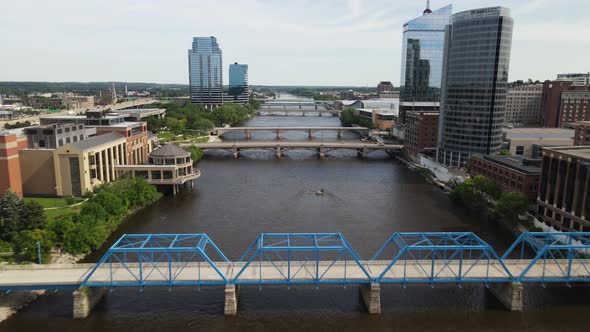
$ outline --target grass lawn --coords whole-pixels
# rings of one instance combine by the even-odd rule
[[[53,219],[55,219],[62,216],[71,214],[75,214],[79,213],[80,210],[83,205],[78,206],[74,207],[60,209],[50,210],[45,210],[44,213],[46,217],[48,220]]]
[[[24,200],[27,201],[35,201],[41,205],[44,209],[45,208],[64,207],[71,204],[68,204],[68,199],[64,198],[39,197],[25,197]],[[75,204],[80,202],[84,199],[77,198],[73,198]]]
[[[195,134],[189,133],[178,136],[171,132],[161,132],[157,135],[161,143],[173,142],[178,141],[197,143],[201,143],[208,142],[209,136],[200,136]]]

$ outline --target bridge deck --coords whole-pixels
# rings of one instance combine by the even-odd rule
[[[365,261],[360,263],[369,274],[370,279],[355,261],[320,261],[316,268],[316,261],[302,262],[253,262],[240,274],[245,263],[241,262],[228,263],[224,262],[214,263],[227,279],[237,284],[287,284],[306,283],[319,280],[319,283],[338,283],[343,280],[359,283],[368,283],[380,276],[392,261]],[[206,263],[151,263],[143,262],[140,270],[139,263],[115,264],[104,264],[96,270],[88,281],[88,286],[137,286],[141,270],[142,285],[167,285],[171,274],[174,278],[173,285],[192,284],[198,279],[205,284],[226,284],[221,275],[211,266]],[[488,279],[492,282],[508,282],[512,281],[499,262],[479,262],[463,260],[461,278],[458,275],[460,260],[450,261],[448,265],[443,261],[436,261],[432,270],[432,260],[397,262],[384,276],[382,281],[392,283],[428,283],[430,279],[436,282],[476,282],[481,279]],[[7,266],[0,268],[0,289],[69,288],[79,287],[95,265],[91,264],[51,264],[47,265]],[[544,278],[562,278],[568,267],[568,260],[556,260],[544,262],[540,261],[530,269],[523,280]],[[576,277],[587,278],[590,260],[574,260],[571,267],[571,276]],[[530,260],[505,260],[504,263],[513,276],[517,276],[530,264]]]
[[[238,148],[274,148],[278,146],[285,148],[318,148],[322,146],[326,148],[353,149],[363,149],[363,148],[375,150],[396,150],[403,149],[403,145],[386,145],[370,144],[359,142],[310,142],[282,142],[262,141],[258,142],[240,141],[234,142],[204,143],[193,143],[187,145],[191,146],[195,146],[201,149],[232,149],[234,146]]]

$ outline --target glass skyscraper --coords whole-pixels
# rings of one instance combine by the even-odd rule
[[[241,103],[245,103],[249,101],[249,97],[250,93],[248,85],[248,64],[238,64],[237,62],[233,64],[230,64],[229,71],[229,96],[236,102]]]
[[[449,166],[464,167],[472,154],[498,154],[502,141],[502,128],[506,103],[507,86],[512,40],[513,22],[509,9],[502,7],[492,7],[461,12],[451,16],[449,24],[446,29],[441,100],[441,113],[439,119],[439,132],[437,158],[439,162]]]
[[[400,90],[400,102],[439,102],[440,96],[445,32],[445,28],[452,13],[452,5],[447,6],[431,12],[429,8],[424,11],[424,15],[407,22],[403,27],[403,39]]]
[[[200,104],[209,107],[223,104],[223,85],[222,62],[222,52],[215,37],[193,37],[192,49],[188,50],[190,96],[191,103]]]

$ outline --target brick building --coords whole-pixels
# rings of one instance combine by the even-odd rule
[[[439,112],[416,112],[412,111],[406,113],[406,121],[404,139],[406,152],[413,158],[417,160],[418,154],[434,155],[436,150],[438,130]]]
[[[473,176],[482,175],[490,179],[494,180],[498,187],[503,192],[516,192],[525,195],[533,203],[537,198],[538,186],[541,173],[540,162],[539,160],[526,159],[519,156],[493,156],[489,155],[483,156],[471,156],[469,173]]]
[[[576,87],[576,90],[569,90],[563,91],[561,95],[560,112],[560,118],[559,127],[580,121],[590,121],[590,87]]]
[[[27,140],[25,136],[20,136],[13,133],[0,133],[0,197],[8,190],[9,190],[15,193],[21,198],[23,194],[19,157],[19,151],[27,148]]]
[[[576,146],[585,146],[590,145],[590,121],[582,121],[574,124],[575,132],[573,145]]]
[[[560,231],[590,231],[590,222],[588,218],[590,214],[590,195],[588,194],[590,178],[590,147],[557,147],[544,149],[542,169],[537,202],[538,218],[546,224]]]

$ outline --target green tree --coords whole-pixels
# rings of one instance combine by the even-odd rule
[[[193,161],[193,163],[196,163],[201,160],[204,154],[202,150],[194,145],[193,145],[187,149],[191,154],[191,158]]]
[[[20,230],[28,230],[39,229],[43,228],[46,222],[46,217],[45,217],[43,208],[38,202],[34,201],[22,201],[21,203],[19,220],[20,218],[20,224],[19,226]]]
[[[16,232],[20,231],[20,223],[21,221],[20,214],[22,202],[14,192],[8,191],[0,198],[0,220],[3,222],[0,226],[0,237],[2,240],[11,241],[14,236]]]
[[[120,217],[126,212],[126,207],[120,197],[114,193],[107,190],[103,190],[96,195],[93,199],[93,203],[95,203],[103,207],[108,215],[116,217]]]
[[[523,194],[519,193],[506,192],[501,194],[499,198],[496,202],[496,205],[494,211],[496,215],[506,222],[512,225],[517,225],[519,215],[525,214],[528,209],[528,200]]]
[[[38,251],[37,243],[40,243],[42,257],[47,258],[54,246],[56,236],[52,231],[39,229],[35,229],[33,230],[25,230],[21,231],[16,235],[14,243],[14,249],[15,255],[21,259],[26,260],[37,261]]]

